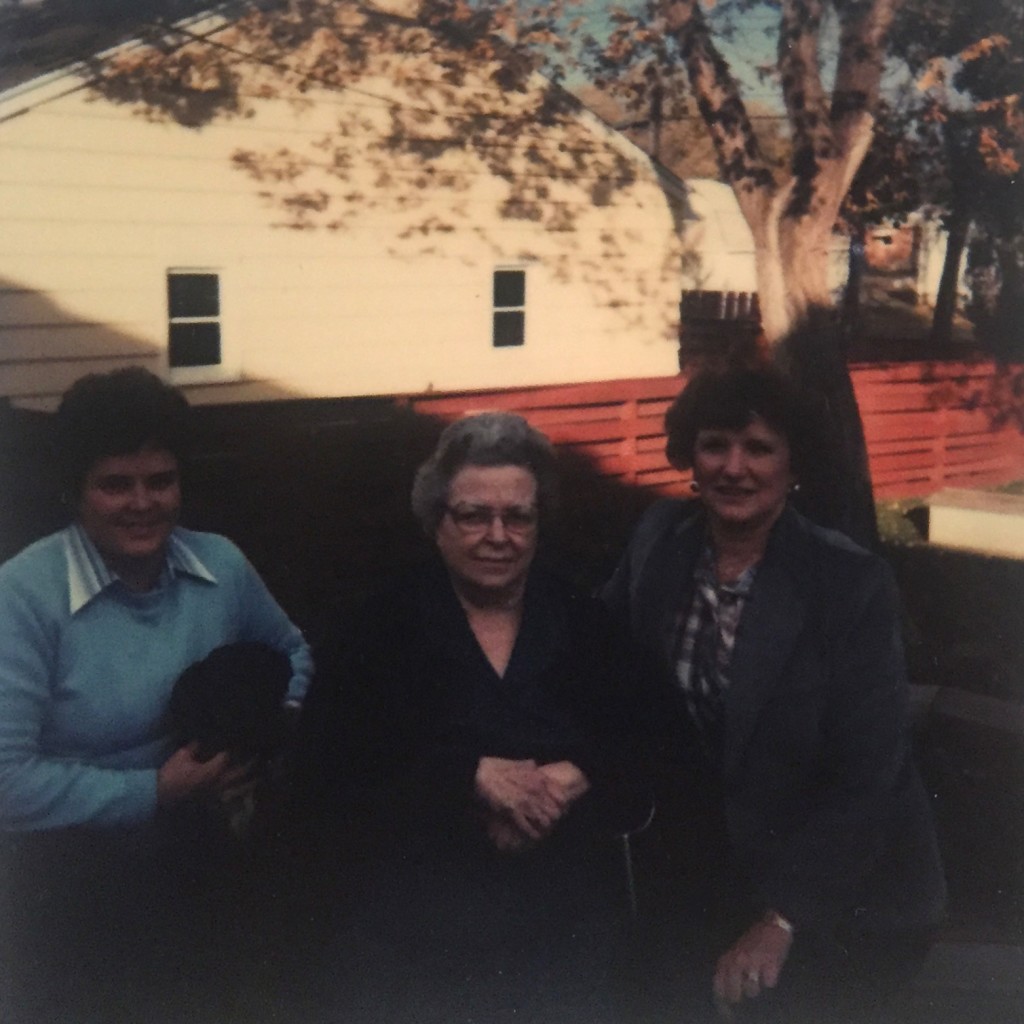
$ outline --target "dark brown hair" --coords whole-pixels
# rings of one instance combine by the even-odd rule
[[[90,374],[79,379],[65,392],[57,412],[56,427],[57,456],[61,467],[63,486],[67,497],[77,499],[89,470],[100,460],[111,456],[129,454],[151,447],[169,450],[181,463],[189,445],[189,405],[181,393],[144,368],[129,367],[102,374]]]
[[[671,464],[680,469],[691,469],[697,435],[703,429],[742,430],[757,416],[783,436],[789,445],[791,465],[797,477],[808,464],[807,448],[812,432],[809,408],[786,378],[770,366],[703,372],[692,378],[670,406],[665,415],[666,455]]]

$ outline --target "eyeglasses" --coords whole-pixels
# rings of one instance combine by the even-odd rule
[[[466,535],[482,534],[488,530],[495,519],[499,519],[506,531],[511,534],[522,535],[529,533],[536,527],[538,520],[538,511],[534,508],[514,506],[502,509],[495,509],[485,506],[445,506],[445,510],[458,530]]]

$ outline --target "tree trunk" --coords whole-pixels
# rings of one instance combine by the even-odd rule
[[[878,532],[865,437],[856,397],[846,361],[841,328],[833,308],[815,308],[810,311],[804,323],[779,343],[774,350],[774,361],[809,401],[814,416],[806,428],[815,432],[808,465],[795,501],[798,507],[813,520],[842,532],[862,546],[874,549],[878,544]]]
[[[830,243],[840,206],[870,145],[883,64],[883,42],[899,0],[869,0],[833,5],[840,22],[839,50],[831,98],[826,93],[821,76],[820,38],[825,12],[825,0],[780,0],[778,63],[792,139],[793,158],[789,180],[780,185],[762,153],[745,108],[737,82],[715,45],[699,0],[661,0],[667,34],[675,38],[701,113],[715,144],[723,179],[730,184],[753,236],[763,335],[773,359],[818,406],[832,428],[817,443],[821,463],[808,483],[805,506],[820,522],[843,529],[863,544],[874,545],[877,535],[865,441],[829,285]]]
[[[755,277],[757,284],[762,333],[769,346],[776,340],[786,336],[793,326],[793,314],[789,297],[789,287],[778,232],[777,224],[766,224],[762,230],[754,234]]]
[[[1000,286],[995,306],[994,315],[995,330],[992,347],[993,354],[1001,363],[1020,360],[1024,351],[1024,273],[1022,269],[1017,239],[999,239],[995,245],[1000,276]]]
[[[832,303],[828,277],[830,255],[828,247],[822,240],[821,226],[808,217],[795,220],[781,216],[776,202],[765,214],[762,221],[753,225],[755,268],[764,337],[769,348],[774,348],[810,317],[812,311],[830,307]]]
[[[846,358],[846,341],[829,286],[830,251],[827,245],[833,221],[830,213],[815,224],[811,217],[781,222],[773,231],[766,225],[754,239],[763,329],[772,359],[807,399],[814,410],[816,435],[811,460],[795,502],[812,520],[841,531],[867,548],[877,547],[878,535],[866,441]],[[778,241],[774,251],[767,246],[773,240]]]
[[[828,216],[823,226],[820,219],[808,217],[797,221],[786,219],[779,228],[782,241],[782,258],[792,321],[791,330],[808,321],[813,310],[833,308],[834,303],[829,284],[829,268],[831,256],[829,243],[833,218]]]
[[[847,263],[847,278],[843,293],[841,316],[841,321],[844,337],[848,339],[856,337],[862,328],[862,300],[863,282],[866,264],[865,257],[865,230],[863,224],[857,224],[851,230]],[[844,345],[844,350],[848,352],[848,346]]]
[[[954,318],[956,310],[962,259],[966,246],[971,220],[969,213],[960,202],[953,209],[948,228],[947,245],[933,315],[930,340],[939,347],[949,345],[952,340]]]

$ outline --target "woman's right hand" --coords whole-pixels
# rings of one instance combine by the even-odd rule
[[[484,757],[479,760],[475,778],[475,788],[477,795],[490,810],[506,816],[529,839],[538,840],[544,837],[561,816],[565,807],[553,794],[546,778],[533,760],[516,760],[494,757]]]
[[[233,769],[227,752],[218,753],[205,762],[198,759],[198,744],[192,743],[175,751],[159,769],[157,775],[157,801],[159,806],[169,806],[211,791],[219,791],[233,782],[237,769]]]
[[[549,788],[563,807],[568,807],[589,791],[590,783],[583,771],[570,761],[565,760],[545,764],[538,769],[547,781]]]

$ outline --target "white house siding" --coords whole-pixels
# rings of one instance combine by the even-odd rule
[[[571,127],[535,130],[523,143],[588,151],[574,180],[548,182],[538,220],[501,217],[510,186],[472,153],[454,147],[430,159],[399,154],[384,158],[392,184],[381,183],[381,158],[365,158],[389,124],[423,104],[423,82],[401,89],[393,64],[383,76],[361,79],[359,88],[251,99],[251,115],[191,128],[145,116],[95,95],[67,75],[0,97],[0,395],[26,406],[50,407],[64,387],[84,372],[140,361],[186,386],[193,400],[218,402],[273,397],[383,394],[512,386],[659,375],[675,371],[680,270],[677,204],[641,152],[587,114],[574,115]],[[216,370],[168,371],[166,273],[169,268],[212,270],[220,275],[224,365]],[[316,140],[336,135],[339,121],[352,133],[347,181],[311,165],[285,185],[255,180],[230,159],[239,150],[270,152],[285,147],[326,163],[330,151],[314,147]],[[526,345],[495,349],[491,339],[491,281],[497,268],[526,268]],[[309,216],[289,214],[277,200],[295,190],[326,193],[327,209]],[[608,188],[604,206],[600,181],[613,157],[635,181]],[[495,110],[514,108],[520,97],[494,93]],[[531,173],[531,160],[519,153],[512,162],[522,175]],[[418,118],[415,129],[428,136],[442,124]]]
[[[708,291],[730,291],[755,293],[757,289],[753,239],[730,185],[709,179],[689,179],[686,184],[692,218],[687,223],[684,234],[686,253],[691,254],[684,284],[688,289]]]
[[[685,250],[689,255],[684,287],[695,290],[757,293],[757,287],[753,236],[743,216],[731,186],[711,179],[687,179],[687,199],[690,215],[683,234]],[[829,284],[837,292],[845,283],[848,266],[848,243],[846,238],[835,235],[829,253]]]

